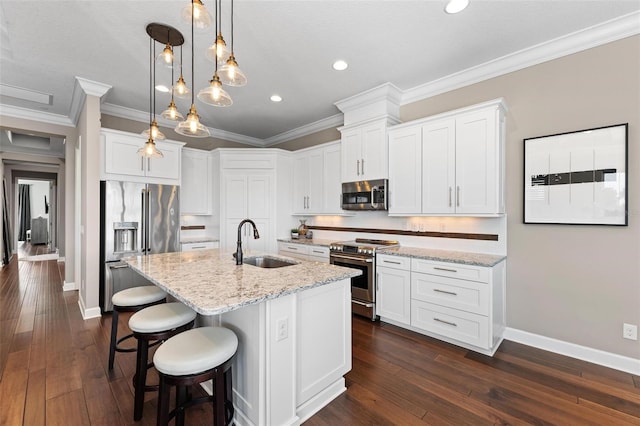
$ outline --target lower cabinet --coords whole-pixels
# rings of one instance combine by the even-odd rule
[[[382,320],[488,355],[493,355],[501,342],[505,326],[505,262],[501,262],[492,267],[479,266],[379,254],[377,258],[377,313]]]
[[[329,248],[322,246],[314,246],[302,243],[294,243],[278,242],[278,253],[282,255],[302,260],[310,261],[314,261],[322,263],[330,263],[329,258]]]

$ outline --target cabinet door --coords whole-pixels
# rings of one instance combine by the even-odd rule
[[[497,187],[498,179],[498,138],[493,109],[464,115],[456,119],[456,213],[498,213],[498,191]]]
[[[246,217],[255,221],[257,219],[268,219],[270,215],[271,181],[271,177],[266,175],[247,175],[247,204]]]
[[[211,174],[210,159],[205,151],[197,152],[185,151],[182,153],[181,182],[181,214],[202,215],[211,215],[211,192],[210,188]]]
[[[410,324],[411,296],[410,271],[382,267],[378,267],[377,272],[376,314],[383,318],[393,320],[405,324]]]
[[[230,219],[244,219],[247,214],[247,176],[238,174],[225,174],[223,181],[223,193],[221,198],[224,211],[224,217]]]
[[[174,179],[179,180],[181,176],[181,146],[161,141],[157,141],[156,144],[157,148],[162,152],[163,156],[162,158],[152,158],[147,160],[146,176],[156,178]]]
[[[340,143],[324,149],[324,171],[323,204],[325,213],[342,213],[341,204],[341,152]]]
[[[455,121],[451,119],[427,124],[422,127],[422,212],[426,214],[432,214],[455,213],[456,197],[455,179],[456,163],[455,159],[456,149]]]
[[[309,181],[308,183],[309,175],[309,158],[305,155],[299,155],[293,159],[293,213],[306,213],[308,191]]]
[[[345,131],[342,134],[341,140],[342,152],[342,175],[342,182],[351,182],[361,180],[363,179],[360,172],[361,150],[361,129],[358,128]]]
[[[253,219],[254,222],[258,230],[260,238],[254,239],[253,229],[250,224],[245,224],[243,228],[244,233],[243,238],[243,246],[245,250],[249,250],[253,253],[265,253],[269,252],[272,253],[277,249],[272,246],[272,240],[270,230],[270,219]]]
[[[388,146],[386,134],[386,125],[383,123],[378,123],[362,127],[361,140],[361,155],[360,172],[361,180],[368,180],[388,178]]]
[[[389,214],[417,214],[422,212],[422,150],[421,127],[417,126],[390,132],[389,137]]]
[[[311,213],[323,213],[324,211],[323,195],[324,179],[324,173],[323,169],[324,165],[323,149],[321,149],[308,152],[308,188],[307,210]]]
[[[105,173],[110,174],[116,174],[143,177],[145,173],[144,162],[146,160],[136,153],[144,144],[143,138],[139,137],[107,133],[105,136]]]

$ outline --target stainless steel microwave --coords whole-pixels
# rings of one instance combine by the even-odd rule
[[[378,180],[364,181],[342,183],[342,198],[341,207],[345,210],[388,210],[388,179],[382,179]]]

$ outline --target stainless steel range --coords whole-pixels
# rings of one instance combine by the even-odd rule
[[[361,276],[352,278],[351,286],[352,292],[352,312],[369,318],[373,321],[377,320],[376,309],[376,296],[375,292],[376,288],[375,257],[376,252],[384,248],[399,247],[398,241],[367,239],[357,239],[353,241],[334,242],[330,244],[330,263],[351,268],[360,269],[363,273]]]

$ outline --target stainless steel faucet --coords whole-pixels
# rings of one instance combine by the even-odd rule
[[[252,220],[248,219],[243,219],[238,226],[237,237],[237,248],[236,252],[233,256],[236,260],[236,265],[239,265],[243,264],[242,238],[241,233],[242,226],[246,223],[250,223],[253,227],[254,240],[260,238],[256,224]]]

